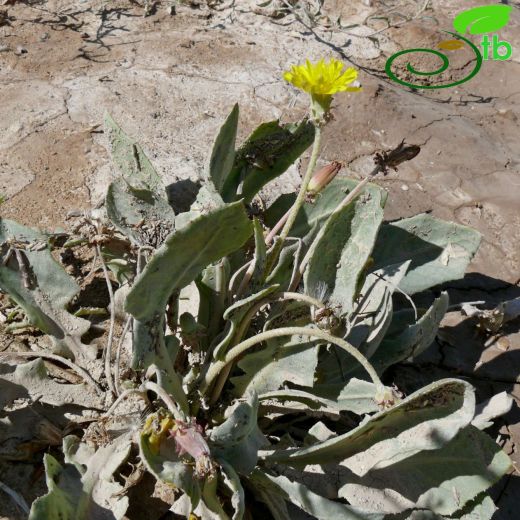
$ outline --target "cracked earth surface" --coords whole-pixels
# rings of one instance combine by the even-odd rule
[[[371,169],[373,152],[393,147],[403,139],[423,146],[419,157],[377,181],[389,191],[388,220],[428,211],[439,217],[471,226],[483,233],[482,245],[464,281],[450,285],[451,303],[484,300],[491,305],[520,295],[520,10],[517,2],[509,25],[499,34],[513,45],[513,58],[506,62],[487,61],[476,79],[455,88],[435,91],[412,91],[390,81],[383,72],[387,57],[402,48],[431,47],[439,40],[438,28],[449,28],[462,3],[455,0],[431,0],[420,14],[421,1],[388,1],[413,19],[388,30],[367,18],[385,11],[380,2],[325,0],[322,11],[331,23],[339,19],[345,30],[325,23],[310,29],[292,15],[277,20],[248,0],[240,0],[216,10],[181,5],[171,17],[163,4],[150,17],[143,17],[143,7],[131,1],[51,0],[20,2],[4,7],[9,22],[0,27],[0,193],[7,199],[0,209],[3,216],[48,229],[64,226],[67,212],[101,203],[107,184],[116,176],[107,155],[106,140],[100,127],[105,110],[110,112],[118,123],[141,143],[167,184],[176,180],[199,179],[211,141],[234,102],[240,102],[240,140],[262,121],[278,118],[294,120],[306,113],[306,99],[282,82],[280,73],[297,60],[330,56],[347,60],[359,68],[364,93],[336,96],[333,121],[325,128],[322,161],[340,160],[347,166],[341,174],[361,176]],[[476,384],[480,399],[505,389],[517,399],[514,409],[498,423],[495,434],[520,467],[520,337],[517,320],[491,340],[477,336],[474,322],[453,311],[447,317],[435,343],[420,361],[420,369],[404,365],[395,369],[415,382],[456,374]],[[517,518],[514,505],[520,493],[520,475],[515,471],[496,487],[494,496],[500,508],[495,518],[502,520]],[[296,189],[300,170],[295,166],[265,196]],[[33,476],[27,467],[6,470],[21,482]],[[2,498],[0,505],[0,518],[19,518]],[[19,489],[30,501],[38,491],[38,485],[33,490]],[[467,0],[464,8],[491,2]],[[462,57],[454,65],[463,70],[467,57]]]

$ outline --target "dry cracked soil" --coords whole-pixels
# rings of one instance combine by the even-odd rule
[[[260,122],[280,118],[286,122],[301,117],[307,109],[306,97],[282,82],[281,71],[305,58],[336,57],[358,68],[364,92],[337,95],[333,109],[334,119],[326,126],[321,162],[337,160],[345,164],[341,174],[360,177],[370,170],[374,153],[394,147],[402,140],[422,146],[419,157],[376,181],[389,191],[386,218],[393,219],[425,212],[479,229],[483,243],[464,280],[449,285],[451,302],[484,301],[490,306],[520,296],[520,3],[502,0],[513,7],[510,23],[500,31],[501,39],[510,42],[514,53],[508,61],[486,60],[479,74],[469,82],[447,89],[428,90],[410,89],[390,80],[383,70],[388,56],[402,49],[433,46],[459,10],[492,1],[423,0],[329,0],[308,3],[311,11],[318,6],[321,13],[310,16],[296,4],[296,14],[277,10],[277,4],[259,8],[253,0],[215,2],[209,7],[205,1],[178,2],[173,15],[173,2],[148,2],[148,16],[143,1],[59,0],[2,1],[0,7],[0,192],[6,199],[0,207],[1,216],[46,229],[64,226],[67,212],[101,204],[106,187],[116,174],[108,156],[102,121],[106,111],[141,144],[167,184],[183,180],[187,187],[200,178],[214,134],[234,103],[240,102],[240,141]],[[520,336],[518,319],[489,339],[476,333],[475,322],[455,309],[447,316],[435,343],[417,365],[397,369],[425,382],[446,375],[459,375],[476,385],[480,400],[503,389],[513,394],[516,402],[511,412],[498,421],[494,434],[520,468]],[[45,489],[40,469],[21,464],[7,465],[0,462],[1,478],[30,501]],[[517,519],[520,475],[516,469],[494,489],[498,520]],[[300,168],[294,167],[271,187],[266,197],[296,189]],[[453,53],[452,77],[461,77],[472,64],[466,55]],[[0,518],[23,518],[0,491]],[[429,58],[417,65],[432,66]]]

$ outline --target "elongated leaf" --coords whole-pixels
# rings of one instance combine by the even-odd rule
[[[383,340],[375,354],[369,359],[376,370],[381,373],[390,366],[398,362],[418,355],[431,345],[434,340],[441,322],[447,310],[449,302],[447,293],[442,293],[440,297],[436,299],[432,305],[418,321],[409,325],[405,325],[404,328],[398,328],[401,314],[412,316],[412,311],[401,311],[394,314],[393,322],[396,325],[390,324],[389,332]],[[396,330],[391,330],[395,326]]]
[[[203,270],[202,274],[196,281],[197,288],[199,292],[199,306],[197,318],[198,324],[206,330],[205,338],[200,338],[203,343],[203,348],[207,349],[209,342],[213,340],[222,329],[224,314],[227,298],[230,273],[229,259],[225,258],[207,267]]]
[[[257,395],[252,393],[247,396],[247,400],[232,406],[226,413],[227,419],[221,424],[213,429],[209,434],[211,451],[216,458],[224,460],[230,464],[236,472],[246,475],[250,473],[256,465],[258,458],[258,449],[268,444],[257,425],[258,401]]]
[[[282,389],[264,393],[259,395],[259,401],[278,401],[287,407],[287,403],[300,403],[306,406],[301,408],[303,409],[308,408],[312,410],[321,410],[325,411],[329,410],[333,413],[336,402],[330,399],[323,398],[315,395],[313,393],[300,390]]]
[[[266,184],[286,171],[314,141],[314,126],[309,121],[304,121],[297,125],[280,125],[278,121],[261,124],[252,134],[237,152],[235,160],[223,191],[224,201],[230,201],[236,198],[237,187],[243,181],[241,196],[248,202],[252,200],[255,194]]]
[[[307,337],[297,336],[275,338],[265,342],[266,346],[260,350],[246,355],[239,361],[238,366],[244,371],[244,375],[233,377],[232,381],[236,395],[242,395],[246,392],[254,390],[261,393],[277,390],[289,382],[295,384],[308,387],[313,385],[314,373],[318,360],[318,347],[315,340],[311,340]]]
[[[148,189],[134,190],[122,177],[110,184],[106,194],[105,203],[107,215],[117,229],[124,234],[137,245],[147,245],[158,248],[175,227],[175,213],[165,198]]]
[[[333,213],[325,224],[325,231],[318,243],[313,243],[314,252],[304,274],[305,293],[312,295],[318,294],[320,285],[325,284],[330,293],[330,301],[341,307],[341,314],[347,314],[352,310],[354,300],[359,289],[358,285],[375,242],[378,230],[383,218],[383,208],[385,196],[379,188],[367,188],[366,194],[361,196],[337,213]]]
[[[203,214],[213,210],[225,204],[221,196],[217,191],[215,187],[212,183],[207,182],[202,184],[193,203],[192,204],[188,213],[199,214]]]
[[[429,510],[438,514],[449,516],[457,512],[500,479],[511,467],[511,460],[492,439],[471,425],[459,431],[458,435],[440,449],[422,452],[385,468],[372,470],[362,477],[350,474],[343,477],[347,483],[341,488],[339,494],[353,505],[360,507],[367,507],[370,511],[382,513],[399,513],[413,508]]]
[[[200,516],[209,520],[229,520],[229,517],[224,510],[217,495],[218,479],[217,475],[209,475],[204,482],[202,493],[202,501],[209,511],[209,516],[207,513]]]
[[[183,412],[188,415],[188,402],[182,386],[182,380],[179,374],[175,371],[174,364],[175,358],[169,354],[164,333],[164,317],[160,316],[153,319],[147,322],[142,322],[134,319],[133,332],[132,368],[136,370],[142,370],[146,372],[152,365],[157,378],[157,382],[164,390],[170,394]]]
[[[352,191],[359,182],[355,180],[346,178],[336,177],[320,192],[314,203],[308,203],[304,204],[297,216],[295,223],[291,229],[291,236],[303,238],[308,245],[318,229],[320,229],[328,219],[334,210],[351,190]],[[272,228],[276,223],[294,203],[295,198],[295,194],[284,194],[279,197],[268,209],[265,214],[265,224]],[[381,189],[376,185],[372,184],[368,184],[366,188],[366,193],[370,193],[376,191],[381,193]],[[386,203],[386,193],[382,191],[382,203]]]
[[[45,496],[36,499],[31,508],[29,520],[47,520],[51,519],[70,520],[119,520],[123,518],[128,507],[128,497],[118,495],[124,488],[112,478],[113,474],[129,455],[131,446],[129,436],[124,435],[108,445],[98,449],[94,454],[85,444],[83,448],[89,456],[84,460],[85,464],[69,463],[62,467],[50,454],[44,454],[44,461],[47,484],[49,491]],[[71,439],[64,440],[64,451],[66,444],[70,444]]]
[[[344,383],[340,384],[328,383],[326,378],[322,379],[326,382],[315,384],[313,388],[313,393],[324,398],[331,399],[336,403],[335,406],[339,411],[350,411],[359,415],[375,412],[380,410],[374,399],[377,391],[375,385],[371,382],[351,377],[346,384]]]
[[[37,359],[14,366],[15,365],[0,364],[0,382],[7,381],[15,385],[19,385],[19,388],[24,390],[18,397],[30,397],[33,401],[37,401],[54,406],[61,406],[67,404],[71,404],[88,408],[101,408],[104,404],[101,396],[85,383],[79,384],[69,384],[59,383],[49,377],[46,367],[42,359]]]
[[[391,520],[478,520],[491,520],[497,509],[492,499],[487,494],[482,494],[478,498],[456,513],[456,515],[448,517],[439,515],[430,511],[423,510],[407,511],[403,513],[390,516]]]
[[[366,357],[371,357],[379,346],[391,323],[393,306],[392,296],[409,268],[410,261],[398,264],[375,271],[368,275],[360,292],[360,296],[355,309],[354,314],[358,316],[364,316],[363,319],[357,321],[347,338],[349,342],[359,348]]]
[[[288,285],[287,281],[294,269],[294,257],[299,254],[300,261],[307,247],[308,248],[318,232],[324,225],[334,210],[351,190],[357,185],[358,181],[336,177],[318,196],[313,204],[307,203],[303,205],[291,230],[291,236],[301,239],[298,243],[290,244],[283,249],[277,266],[267,281],[271,283],[279,283],[283,289]],[[272,228],[294,202],[295,194],[286,194],[280,196],[268,209],[265,214],[265,224]],[[369,184],[366,189],[369,194],[373,189],[381,193],[379,186]],[[386,199],[386,192],[382,192],[383,204]],[[325,284],[320,285],[326,288]]]
[[[339,415],[342,411],[350,411],[359,415],[380,411],[374,399],[377,389],[373,383],[353,378],[337,395],[337,386],[324,384],[305,390],[282,389],[264,393],[259,395],[259,401],[279,401],[289,413],[294,410],[320,412]]]
[[[282,462],[290,465],[323,464],[340,461],[354,473],[361,476],[374,468],[383,468],[413,455],[421,451],[439,449],[449,441],[472,420],[475,407],[474,389],[467,383],[453,379],[445,379],[432,384],[412,394],[398,404],[387,410],[375,414],[366,422],[347,433],[310,447],[279,451],[266,456],[266,460],[274,462]]]
[[[263,472],[257,468],[250,477],[255,486],[264,488],[274,494],[284,498],[285,500],[294,504],[313,517],[319,520],[328,520],[332,519],[343,520],[383,520],[385,515],[365,513],[361,509],[330,500],[315,493],[310,490],[304,485],[290,480],[284,476],[276,476]]]
[[[302,259],[304,250],[304,241],[298,238],[294,240],[288,239],[288,245],[283,246],[278,259],[271,273],[266,279],[266,283],[279,285],[281,290],[287,290],[290,286],[292,279],[300,260]],[[275,252],[274,245],[267,254],[266,264],[269,261],[270,255]]]
[[[386,334],[383,339],[379,338],[377,342],[377,349],[370,349],[373,354],[368,356],[371,363],[378,372],[382,373],[392,365],[418,355],[432,344],[442,320],[448,308],[448,298],[447,293],[442,293],[440,297],[435,300],[430,308],[416,322],[413,310],[404,310],[393,313],[390,323],[385,324]],[[330,351],[320,354],[320,359],[317,371],[317,379],[319,383],[325,382],[332,387],[342,387],[349,378],[354,377],[365,378],[365,374],[357,364],[353,364],[350,356],[332,346]],[[354,342],[358,338],[354,335]]]
[[[410,268],[399,286],[405,293],[412,294],[451,280],[462,278],[465,270],[478,248],[481,236],[478,231],[457,224],[439,220],[427,214],[423,214],[387,224],[382,226],[373,252],[374,264],[374,270],[393,264],[411,260]]]
[[[231,520],[242,520],[245,512],[245,494],[239,476],[235,471],[233,467],[222,459],[220,462],[225,484],[231,492],[231,503],[234,509],[234,513]]]
[[[510,15],[513,7],[508,5],[488,5],[473,8],[464,11],[455,17],[453,24],[456,31],[462,34],[468,32],[471,34],[480,34],[494,32],[499,30],[508,24]]]
[[[105,114],[105,125],[107,129],[112,150],[112,159],[120,170],[126,183],[135,191],[145,190],[143,191],[151,190],[157,193],[162,194],[164,190],[159,176],[155,170],[139,144],[122,131],[109,114]]]
[[[0,261],[0,290],[7,292],[15,302],[22,307],[32,325],[53,337],[57,350],[80,360],[84,358],[95,358],[97,350],[95,346],[82,344],[81,337],[90,329],[90,323],[69,313],[67,308],[72,299],[79,293],[79,286],[53,258],[47,243],[49,237],[37,231],[6,219],[0,219],[0,249],[2,261]],[[18,258],[13,252],[7,260],[11,241],[20,251]],[[18,264],[20,258],[22,265]]]
[[[235,142],[236,138],[239,114],[239,109],[238,104],[235,104],[230,114],[221,128],[215,141],[209,163],[208,174],[208,178],[212,180],[217,190],[224,198],[226,202],[230,200],[226,197],[225,185],[229,182],[228,181],[235,157]]]
[[[164,311],[168,299],[174,290],[183,288],[195,279],[206,266],[241,247],[252,234],[252,226],[240,201],[218,209],[193,221],[180,230],[171,234],[153,256],[135,283],[128,295],[126,302],[126,310],[136,318],[143,321],[151,319]]]
[[[491,427],[493,424],[493,419],[506,414],[511,410],[514,402],[513,397],[505,392],[498,393],[484,402],[477,405],[475,417],[472,422],[472,425],[482,430]]]

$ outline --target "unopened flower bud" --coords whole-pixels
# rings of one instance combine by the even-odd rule
[[[335,161],[320,169],[311,179],[308,186],[307,191],[309,194],[316,195],[333,180],[342,167],[342,164],[336,161]]]

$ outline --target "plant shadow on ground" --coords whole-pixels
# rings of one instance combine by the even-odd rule
[[[520,476],[518,472],[518,455],[520,451],[520,388],[519,380],[520,368],[520,318],[506,323],[493,337],[482,333],[478,327],[478,318],[462,316],[460,312],[450,312],[438,332],[435,342],[424,352],[411,362],[402,363],[390,368],[385,375],[385,382],[395,384],[408,395],[420,387],[443,377],[456,377],[469,381],[476,389],[477,403],[481,403],[497,393],[505,391],[514,397],[513,406],[507,414],[495,420],[494,425],[486,431],[491,437],[498,440],[513,460],[513,470],[492,488],[490,494],[499,508],[492,520],[508,520],[517,516],[517,498],[520,494]],[[460,281],[450,283],[418,296],[416,303],[427,302],[442,289],[449,291],[451,304],[457,306],[464,303],[479,301],[486,302],[480,308],[493,309],[501,302],[520,297],[520,287],[479,273],[469,273]]]

